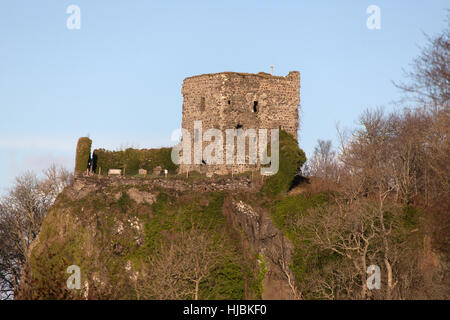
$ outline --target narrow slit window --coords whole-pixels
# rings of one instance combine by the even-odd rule
[[[201,97],[200,106],[200,111],[205,111],[205,97]]]
[[[254,101],[253,107],[253,111],[254,113],[258,112],[258,101]]]

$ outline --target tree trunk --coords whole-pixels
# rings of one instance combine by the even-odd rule
[[[198,300],[199,284],[199,280],[196,280],[195,283],[195,300]]]
[[[387,272],[387,283],[386,298],[387,300],[391,300],[392,298],[392,269],[390,263],[387,258],[386,256],[384,260],[384,261]]]
[[[380,219],[381,231],[382,240],[384,248],[384,261],[387,273],[387,283],[386,298],[387,300],[391,300],[392,296],[392,269],[391,265],[389,261],[389,255],[390,253],[386,230],[384,222],[383,208],[384,200],[382,196],[380,194],[379,219]]]

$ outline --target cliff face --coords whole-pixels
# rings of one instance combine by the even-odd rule
[[[229,197],[225,203],[224,207],[224,211],[233,227],[241,231],[242,241],[242,245],[252,251],[257,253],[265,263],[267,271],[263,280],[263,286],[262,299],[291,299],[295,298],[291,286],[294,286],[294,277],[289,267],[291,263],[294,252],[294,247],[283,234],[283,233],[274,226],[271,219],[265,210],[254,207],[245,201]]]
[[[30,299],[244,299],[249,298],[291,299],[290,283],[293,279],[289,267],[293,252],[292,246],[274,226],[264,209],[258,206],[254,199],[261,185],[245,177],[230,179],[202,180],[118,178],[79,178],[59,196],[43,223],[40,234],[32,246],[18,298]],[[81,276],[80,289],[67,289],[67,279],[72,275],[66,272],[71,265],[79,266]],[[205,274],[198,278],[188,276],[195,271],[197,254]]]

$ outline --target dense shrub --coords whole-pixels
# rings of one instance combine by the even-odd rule
[[[295,177],[298,173],[300,168],[306,160],[305,152],[299,148],[297,140],[283,130],[280,130],[279,137],[279,168],[278,173],[266,179],[266,181],[263,187],[263,193],[267,195],[276,195],[288,191]]]
[[[103,149],[96,149],[93,153],[94,170],[98,175],[101,167],[101,174],[107,174],[109,169],[125,169],[125,175],[137,175],[139,169],[146,169],[150,174],[155,167],[159,166],[163,169],[167,169],[170,173],[174,173],[178,167],[171,161],[171,148],[149,149],[135,149],[130,148],[120,151],[110,151]]]
[[[92,140],[86,137],[82,137],[78,140],[76,152],[75,171],[79,171],[83,172],[84,171],[88,168],[89,164],[92,141]]]

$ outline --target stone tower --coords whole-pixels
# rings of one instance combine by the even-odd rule
[[[208,128],[214,128],[223,131],[230,129],[272,129],[281,128],[297,139],[298,120],[298,108],[300,100],[300,75],[298,71],[292,71],[286,76],[274,76],[261,72],[257,74],[226,72],[193,76],[185,79],[182,88],[183,101],[182,122],[182,128],[189,131],[191,140],[198,139],[194,130],[194,121],[202,121],[203,134]],[[194,170],[202,172],[209,172],[220,174],[236,173],[256,169],[256,165],[206,165],[205,161],[199,164],[180,164],[180,173]]]

